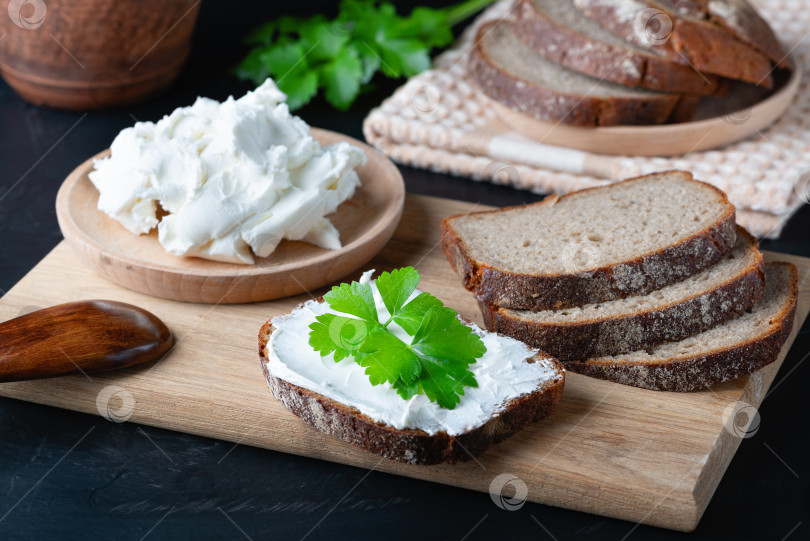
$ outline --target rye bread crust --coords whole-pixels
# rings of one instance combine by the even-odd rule
[[[265,378],[272,393],[287,409],[315,428],[362,449],[391,460],[418,465],[451,464],[465,462],[479,455],[493,445],[509,438],[531,422],[540,420],[550,415],[556,408],[562,397],[565,377],[562,365],[554,361],[559,370],[559,377],[530,393],[511,400],[502,411],[484,424],[463,434],[451,436],[443,432],[432,435],[418,429],[398,429],[378,422],[354,409],[329,398],[276,377],[269,372],[265,349],[273,329],[269,320],[261,328],[258,336],[260,361]]]
[[[676,9],[697,18],[705,20],[729,32],[748,45],[763,54],[779,67],[783,69],[791,69],[791,64],[772,28],[749,2],[742,0],[720,1],[720,5],[733,8],[728,17],[711,8],[710,3],[717,0],[656,0],[656,2],[670,9]]]
[[[688,392],[702,389],[752,373],[776,361],[783,346],[792,332],[798,295],[798,272],[795,266],[789,263],[774,263],[792,267],[792,274],[790,299],[775,319],[778,323],[765,334],[733,347],[717,348],[705,354],[678,360],[662,362],[634,363],[582,361],[571,361],[564,363],[566,369],[591,377],[652,390]]]
[[[630,46],[622,47],[596,40],[567,26],[540,12],[532,0],[520,0],[513,28],[522,41],[547,58],[568,68],[596,78],[631,87],[639,87],[666,92],[705,95],[715,95],[721,88],[715,75],[702,74],[691,67],[652,53],[646,54]]]
[[[773,88],[772,65],[770,60],[726,30],[708,22],[681,15],[654,0],[633,0],[639,7],[637,17],[628,17],[629,4],[624,0],[575,0],[575,5],[591,18],[616,35],[668,58],[672,61],[694,66],[697,70],[747,82],[769,89]],[[641,29],[647,29],[653,36],[649,39],[635,29],[640,24]],[[666,17],[664,22],[657,18],[661,13]],[[667,29],[661,30],[661,24],[667,24]],[[657,36],[665,30],[669,30],[665,35]]]
[[[479,30],[469,58],[470,73],[481,90],[490,98],[509,107],[514,110],[541,120],[580,126],[650,125],[666,123],[677,111],[679,120],[686,116],[683,108],[677,109],[683,96],[675,94],[652,94],[643,98],[586,96],[574,93],[565,93],[539,86],[529,81],[503,71],[487,55],[481,44],[481,40],[495,24],[509,24],[502,21],[493,21],[482,26]]]
[[[723,192],[710,185],[702,183],[719,194],[727,209],[717,222],[690,236],[661,250],[641,255],[631,260],[616,263],[584,272],[548,275],[515,273],[474,259],[465,243],[453,227],[453,220],[470,216],[461,215],[445,218],[441,225],[441,245],[442,251],[461,278],[463,286],[473,292],[478,300],[484,303],[509,308],[536,310],[567,308],[645,294],[688,277],[716,263],[733,248],[736,238],[735,209]],[[585,191],[605,189],[597,186],[555,198],[551,196],[533,205],[548,205]],[[518,207],[507,207],[475,214],[491,214],[505,212]],[[691,177],[691,173],[678,172]],[[645,177],[621,181],[628,182]]]
[[[764,293],[765,277],[761,253],[758,260],[747,267],[743,273],[729,279],[705,295],[698,295],[654,309],[616,317],[606,317],[569,323],[549,323],[525,320],[518,317],[510,310],[479,302],[487,330],[513,337],[546,352],[564,362],[626,353],[659,345],[668,342],[678,341],[711,328],[751,309]]]

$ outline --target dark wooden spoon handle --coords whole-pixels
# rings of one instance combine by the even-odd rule
[[[27,314],[0,324],[0,382],[45,378],[83,372],[89,373],[117,369],[155,360],[165,354],[174,343],[173,335],[162,321],[149,312],[135,306],[115,301],[91,300],[63,304]]]

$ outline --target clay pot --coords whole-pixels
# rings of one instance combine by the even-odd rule
[[[0,12],[0,72],[8,84],[26,100],[36,105],[73,110],[98,109],[140,101],[163,90],[175,80],[189,54],[192,34],[199,10],[200,0],[8,0],[8,14]]]

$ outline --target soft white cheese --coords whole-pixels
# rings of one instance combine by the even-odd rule
[[[451,411],[429,401],[425,395],[417,395],[408,400],[401,398],[389,383],[372,386],[363,368],[350,358],[335,362],[332,354],[322,357],[308,343],[310,326],[318,315],[335,312],[324,302],[309,301],[292,312],[272,319],[273,331],[266,347],[269,371],[274,376],[352,407],[377,421],[398,429],[409,428],[420,429],[430,434],[445,432],[450,435],[458,435],[480,426],[502,411],[505,404],[516,397],[533,392],[540,385],[559,376],[554,364],[548,357],[529,364],[527,359],[539,353],[518,340],[488,332],[472,324],[472,329],[483,339],[487,352],[470,367],[478,383],[478,388],[466,387],[460,403]],[[379,320],[386,321],[389,315],[375,287],[375,297]],[[409,342],[411,338],[393,322],[388,329]],[[367,281],[373,271],[369,271],[361,281]]]
[[[239,99],[229,98],[222,103],[201,97],[191,106],[179,108],[156,123],[140,122],[122,131],[111,144],[111,157],[96,161],[89,178],[99,191],[98,207],[135,234],[144,234],[157,227],[161,244],[170,253],[236,263],[253,264],[254,256],[265,257],[272,253],[282,239],[301,240],[329,249],[340,249],[339,231],[324,217],[353,195],[359,180],[354,168],[367,160],[362,150],[345,142],[323,147],[311,136],[309,126],[298,117],[291,115],[284,101],[286,97],[269,78],[263,85]],[[160,219],[159,208],[168,213]]]

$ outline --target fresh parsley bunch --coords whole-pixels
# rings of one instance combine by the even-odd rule
[[[258,86],[270,75],[287,96],[290,109],[294,110],[306,104],[322,89],[326,100],[339,109],[346,110],[378,71],[391,78],[412,76],[430,67],[430,52],[433,48],[448,45],[453,39],[451,27],[495,0],[467,0],[457,5],[441,9],[417,7],[407,16],[398,15],[393,4],[374,0],[342,0],[337,18],[331,20],[321,15],[305,18],[284,17],[261,26],[246,38],[247,43],[256,45],[236,69],[237,77],[251,80]]]
[[[424,394],[432,401],[447,409],[454,409],[464,392],[464,387],[478,387],[477,382],[468,367],[487,352],[481,338],[459,320],[456,312],[428,293],[423,292],[407,303],[420,281],[420,274],[411,266],[389,272],[384,272],[374,281],[390,317],[384,323],[379,321],[371,283],[354,282],[333,287],[323,298],[332,309],[352,317],[329,313],[317,316],[316,322],[310,325],[309,344],[323,356],[333,353],[336,362],[350,356],[365,369],[373,386],[389,382],[400,396],[407,400],[417,394]],[[393,321],[413,339],[408,344],[388,329]]]

